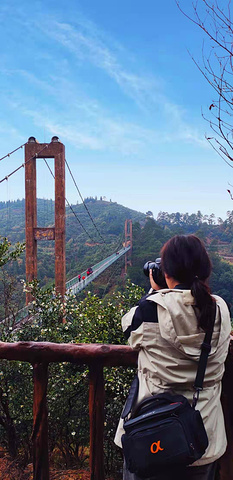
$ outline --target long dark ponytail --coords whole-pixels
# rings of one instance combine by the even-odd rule
[[[210,290],[206,282],[210,275],[212,268],[210,259],[203,243],[199,238],[194,235],[176,235],[169,240],[163,247],[161,252],[162,266],[163,271],[178,282],[184,284],[191,289],[191,293],[195,300],[195,310],[197,317],[199,326],[206,331],[211,327],[215,310],[215,303],[214,298],[210,295]]]

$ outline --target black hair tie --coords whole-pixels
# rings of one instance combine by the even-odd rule
[[[193,281],[194,282],[195,281],[199,281],[199,277],[196,275],[195,274]]]

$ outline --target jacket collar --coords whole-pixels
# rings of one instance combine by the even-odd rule
[[[182,283],[177,285],[173,288],[175,289],[188,290],[191,290],[189,289],[191,288],[186,285]]]

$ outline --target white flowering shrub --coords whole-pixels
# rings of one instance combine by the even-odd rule
[[[127,284],[124,293],[113,293],[111,300],[100,300],[96,295],[92,295],[88,292],[86,298],[80,302],[72,295],[68,294],[64,302],[59,294],[52,287],[43,291],[35,280],[30,284],[24,286],[25,291],[30,291],[34,299],[30,307],[31,320],[14,331],[2,327],[2,333],[5,341],[47,341],[61,343],[100,343],[121,344],[125,343],[121,327],[121,319],[124,313],[141,298],[143,292],[141,288],[135,285]],[[88,400],[88,370],[86,366],[80,366],[69,363],[51,363],[49,367],[48,398],[50,453],[51,451],[54,463],[69,467],[75,465],[82,466],[88,455],[89,433]],[[7,400],[14,431],[14,453],[19,452],[26,462],[30,456],[30,436],[32,424],[32,376],[31,365],[21,362],[1,362],[0,387]],[[106,394],[105,423],[105,455],[107,472],[114,471],[116,475],[120,470],[121,458],[116,453],[117,449],[114,445],[113,440],[119,416],[126,398],[131,381],[134,375],[134,369],[118,368],[105,368],[105,390]],[[8,442],[0,415],[1,440],[6,446]]]

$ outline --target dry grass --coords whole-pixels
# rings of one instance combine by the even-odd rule
[[[10,460],[8,456],[4,455],[0,460],[0,480],[33,480],[33,467],[30,463],[24,471],[20,468],[17,462]],[[90,473],[84,469],[76,470],[56,470],[52,468],[50,470],[50,480],[90,480]],[[108,480],[114,480],[109,478]]]

